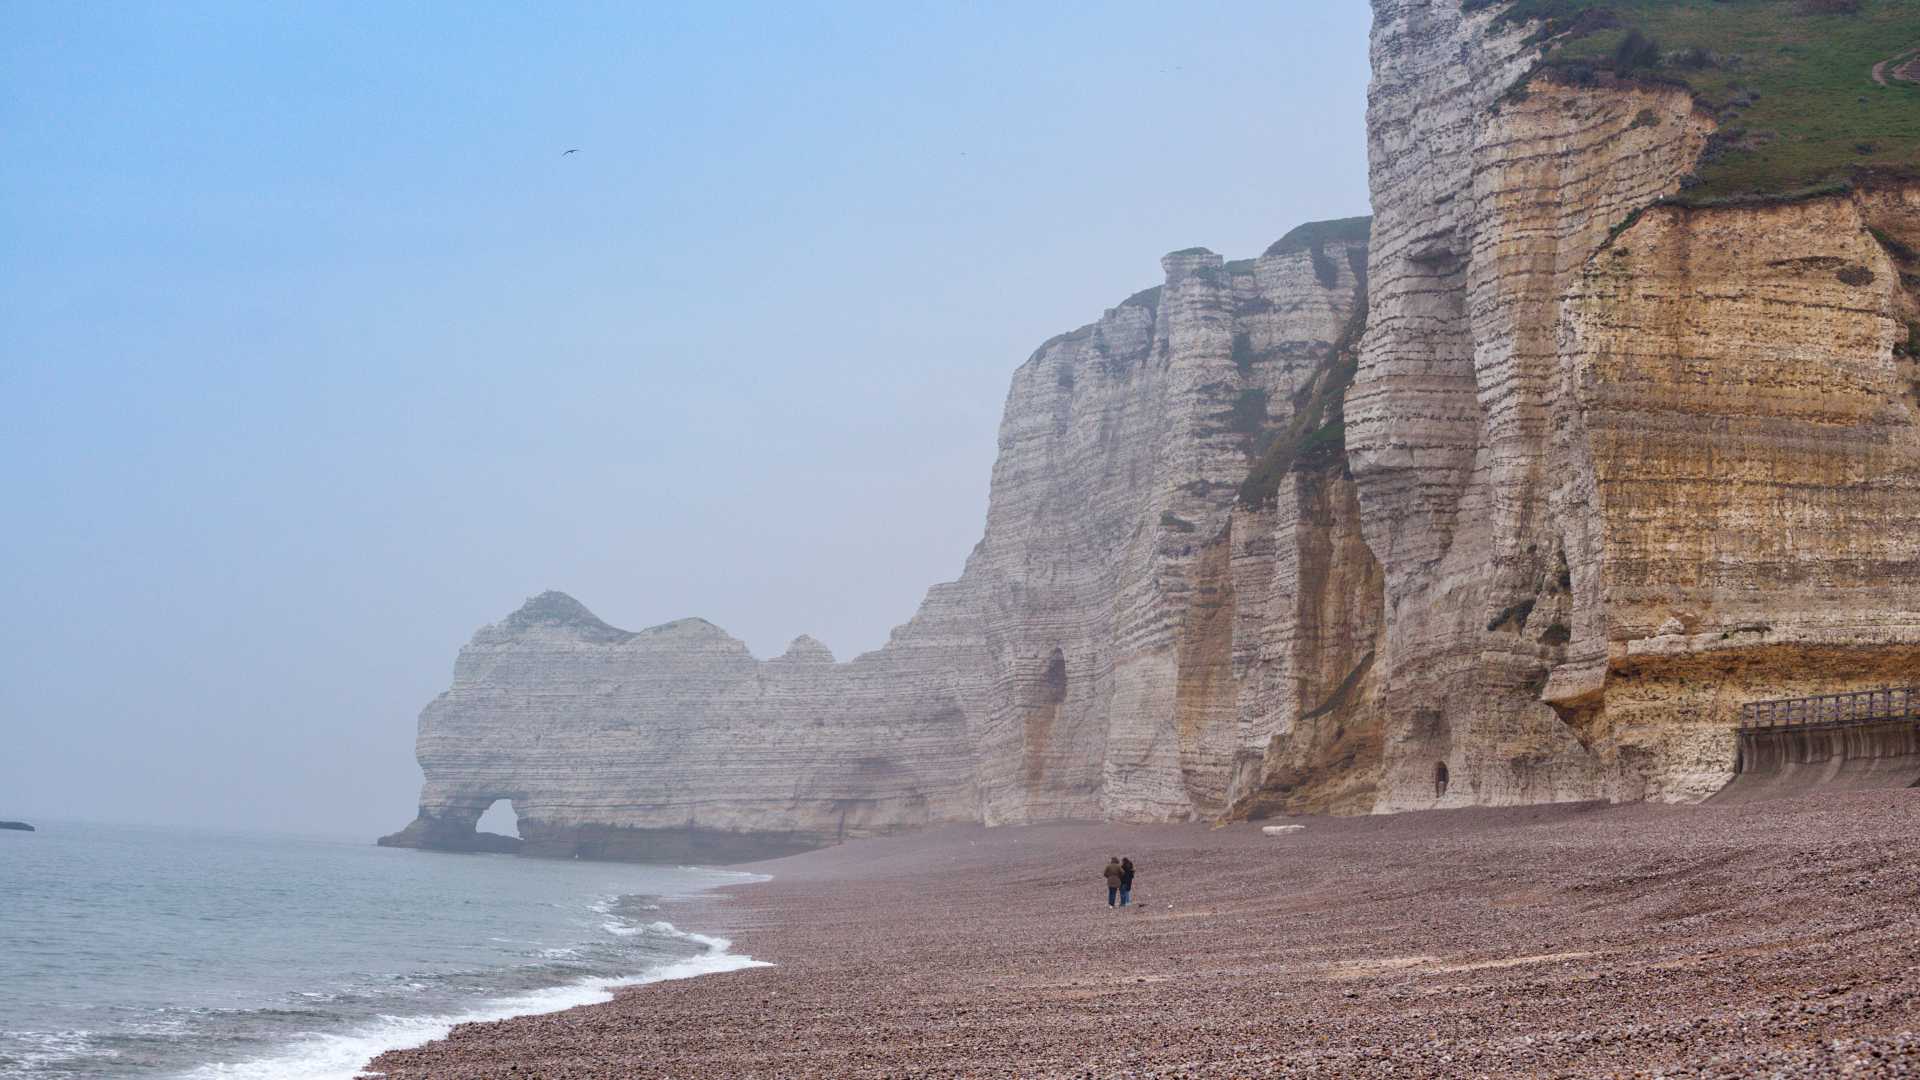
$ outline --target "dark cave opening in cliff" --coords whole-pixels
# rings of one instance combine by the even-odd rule
[[[1435,797],[1439,798],[1445,795],[1449,782],[1449,772],[1445,762],[1440,762],[1435,765],[1434,778]]]
[[[1067,673],[1063,651],[1056,647],[1052,652],[1045,668],[1030,693],[1031,704],[1026,711],[1023,754],[1027,779],[1032,783],[1040,782],[1047,769],[1047,756],[1053,728],[1067,695]]]
[[[1042,678],[1041,695],[1041,704],[1045,706],[1057,706],[1065,702],[1067,682],[1065,659],[1061,649],[1054,648]]]
[[[520,837],[518,817],[510,798],[499,798],[487,807],[476,824],[476,831],[512,837]]]

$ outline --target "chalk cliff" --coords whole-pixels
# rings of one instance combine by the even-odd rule
[[[477,818],[496,799],[510,799],[519,818],[523,853],[618,858],[731,860],[801,850],[874,830],[964,819],[974,814],[970,748],[947,663],[908,671],[917,649],[905,648],[838,665],[820,643],[802,637],[780,658],[761,663],[739,642],[704,620],[688,619],[636,633],[613,629],[563,593],[535,596],[505,621],[482,629],[459,654],[453,686],[422,712],[417,753],[426,776],[419,819],[385,843],[471,849]]]
[[[1163,284],[1124,300],[1096,322],[1043,344],[1015,374],[1003,422],[985,532],[958,581],[933,588],[918,614],[880,650],[840,664],[818,643],[803,637],[783,656],[762,662],[718,628],[695,618],[633,633],[607,626],[570,597],[548,592],[474,637],[457,659],[453,687],[421,713],[417,754],[426,776],[418,820],[383,843],[464,849],[497,844],[474,834],[475,821],[494,800],[512,800],[528,854],[724,859],[777,853],[900,828],[952,821],[1018,822],[1067,818],[1183,819],[1225,812],[1244,756],[1262,754],[1278,722],[1275,701],[1293,693],[1285,606],[1296,602],[1275,563],[1298,572],[1295,548],[1325,546],[1319,532],[1274,540],[1306,514],[1346,514],[1348,548],[1356,547],[1351,501],[1293,490],[1236,545],[1233,519],[1250,469],[1267,453],[1326,430],[1339,405],[1328,374],[1349,354],[1364,301],[1366,219],[1303,226],[1257,258],[1232,263],[1199,248],[1166,256]],[[1260,717],[1242,722],[1238,675],[1272,668],[1275,693],[1251,695]],[[1260,617],[1237,617],[1235,587],[1261,596]],[[1337,430],[1322,463],[1339,483]],[[1235,640],[1273,638],[1273,658]]]
[[[841,663],[808,637],[769,661],[697,618],[633,633],[606,626],[571,598],[549,592],[477,635],[460,653],[453,686],[420,716],[421,816],[384,843],[481,848],[473,823],[494,799],[512,799],[529,853],[728,860],[946,821],[1181,820],[1581,799],[1699,799],[1731,775],[1735,713],[1746,699],[1913,681],[1920,655],[1920,184],[1890,178],[1796,199],[1678,205],[1720,123],[1683,85],[1538,71],[1540,28],[1479,0],[1376,0],[1368,121],[1374,218],[1302,226],[1257,258],[1231,263],[1201,248],[1166,255],[1163,282],[1044,345],[1013,375],[983,537],[956,582],[938,586],[884,649]]]
[[[1711,793],[1731,775],[1737,705],[1757,697],[1866,688],[1920,672],[1920,462],[1911,353],[1917,184],[1866,184],[1830,195],[1706,208],[1654,204],[1685,188],[1716,124],[1684,88],[1608,78],[1521,80],[1540,54],[1530,23],[1501,23],[1502,4],[1463,13],[1457,0],[1376,0],[1369,126],[1375,220],[1369,329],[1348,406],[1348,441],[1366,542],[1385,567],[1389,618],[1376,681],[1388,731],[1378,809],[1590,798],[1690,800]]]

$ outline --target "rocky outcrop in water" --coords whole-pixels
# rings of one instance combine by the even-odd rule
[[[743,644],[703,620],[689,619],[638,632],[615,630],[563,593],[545,593],[479,634],[459,653],[453,687],[422,711],[417,753],[426,777],[418,820],[382,844],[471,850],[475,823],[491,803],[508,798],[517,814],[523,854],[723,862],[778,855],[876,831],[969,818],[974,812],[968,732],[945,672],[902,670],[916,649],[879,653],[839,666],[819,643],[804,638],[778,660],[757,662]]]
[[[1042,346],[1013,376],[983,538],[957,581],[937,587],[885,648],[841,664],[808,637],[770,661],[697,618],[633,633],[605,625],[568,597],[546,593],[462,649],[452,688],[422,713],[418,752],[426,776],[418,821],[384,842],[473,849],[477,817],[496,798],[514,801],[527,853],[723,861],[941,822],[1205,819],[1588,799],[1699,799],[1728,779],[1742,701],[1909,681],[1920,662],[1920,185],[1891,179],[1818,196],[1699,207],[1676,204],[1717,127],[1683,86],[1533,72],[1542,47],[1529,23],[1501,21],[1504,4],[1376,0],[1369,124],[1373,219],[1303,226],[1258,258],[1230,263],[1201,248],[1167,255],[1164,282]]]

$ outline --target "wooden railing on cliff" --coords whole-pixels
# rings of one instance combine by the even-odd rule
[[[1741,708],[1740,732],[1855,724],[1878,721],[1920,720],[1920,687],[1883,689],[1746,703]]]

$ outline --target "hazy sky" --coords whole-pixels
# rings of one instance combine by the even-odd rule
[[[10,3],[0,41],[0,706],[0,817],[70,817],[376,835],[411,819],[420,774],[411,757],[417,710],[447,684],[458,646],[536,591],[558,587],[628,629],[698,614],[769,656],[806,631],[845,657],[879,646],[934,582],[954,578],[981,531],[999,415],[1011,371],[1040,343],[1159,280],[1158,256],[1189,244],[1249,257],[1299,221],[1365,213],[1366,3],[709,5],[301,4]]]

